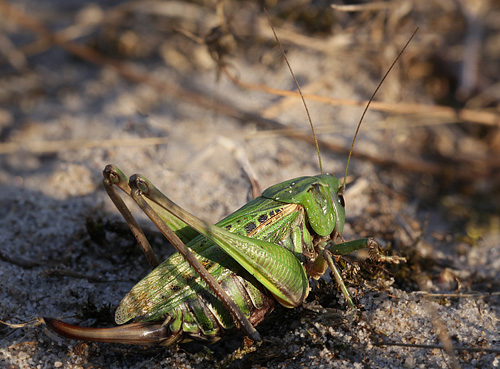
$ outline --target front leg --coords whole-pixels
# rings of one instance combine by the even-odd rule
[[[371,259],[376,261],[383,262],[398,264],[401,262],[406,262],[406,258],[397,256],[389,256],[383,255],[380,247],[375,241],[372,237],[368,237],[351,241],[343,242],[335,244],[336,243],[330,243],[324,248],[332,254],[342,256],[367,247]]]
[[[376,261],[393,263],[398,264],[401,262],[406,262],[406,258],[397,256],[386,256],[382,254],[381,249],[373,238],[369,237],[346,242],[346,241],[339,243],[328,242],[323,251],[322,256],[326,261],[332,272],[338,285],[348,304],[351,308],[355,306],[345,285],[338,269],[336,266],[333,256],[342,256],[367,247],[371,259]]]

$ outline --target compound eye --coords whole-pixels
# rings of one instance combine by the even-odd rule
[[[343,208],[344,207],[345,209],[345,201],[343,195],[339,194],[338,197],[339,201]]]

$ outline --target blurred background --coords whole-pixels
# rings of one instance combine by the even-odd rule
[[[149,269],[101,186],[101,170],[112,162],[128,174],[141,172],[174,201],[213,224],[251,199],[251,181],[257,180],[261,189],[297,176],[318,174],[320,170],[306,113],[263,8],[265,8],[304,94],[319,139],[324,171],[343,177],[352,138],[366,102],[415,30],[419,29],[377,94],[360,128],[348,174],[345,239],[371,235],[388,251],[407,257],[409,263],[388,269],[367,267],[365,272],[346,271],[346,279],[354,289],[376,276],[402,293],[498,293],[500,277],[500,5],[494,1],[319,1],[297,0],[273,1],[0,1],[0,201],[3,214],[0,219],[0,319],[19,323],[40,315],[62,317],[80,313],[78,322],[105,323],[99,312],[111,315],[122,297]],[[66,367],[110,365],[105,355],[97,352],[100,346],[53,346],[40,328],[14,331],[0,326],[1,357],[14,368],[38,363],[45,368],[58,361]],[[309,351],[299,348],[291,354],[262,351],[244,356],[237,364],[261,365],[260,356],[283,368],[308,357]],[[176,350],[175,363],[208,368],[237,347],[216,346],[210,355],[201,358]],[[161,351],[143,353],[113,347],[113,356],[118,368],[150,360]],[[332,355],[343,365],[361,363],[369,353],[335,354],[339,338],[327,347],[335,352],[318,358],[318,364],[329,364]],[[498,296],[471,298],[498,319]],[[323,297],[337,293],[334,288],[313,298],[324,308],[344,308],[341,302]],[[162,257],[171,252],[139,213]],[[481,357],[489,364],[494,356],[468,356],[463,353],[449,359],[464,366]],[[387,366],[391,359],[386,348],[371,354]],[[451,321],[459,311],[469,311],[459,303],[448,311]],[[417,356],[426,365],[438,365],[426,352]],[[287,334],[268,324],[267,336]],[[466,336],[481,340],[466,329],[477,325],[464,321]],[[344,321],[343,334],[358,334],[347,326]],[[456,346],[467,344],[449,333]],[[161,368],[175,364],[157,359]],[[482,347],[492,345],[487,332]],[[362,297],[366,286],[357,291]]]

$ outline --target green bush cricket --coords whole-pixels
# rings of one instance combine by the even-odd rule
[[[103,171],[103,181],[106,191],[125,219],[142,248],[153,270],[124,297],[115,314],[116,323],[124,325],[113,328],[89,328],[74,326],[52,318],[43,318],[49,328],[60,335],[79,340],[149,345],[166,345],[194,340],[214,342],[221,338],[224,332],[236,328],[241,330],[256,342],[262,339],[255,328],[274,308],[276,302],[288,308],[297,307],[305,301],[309,291],[308,277],[319,279],[329,267],[350,308],[355,306],[335,264],[335,256],[342,256],[363,248],[368,248],[372,257],[380,261],[399,262],[404,258],[382,256],[376,243],[371,237],[346,242],[342,237],[345,215],[343,195],[351,153],[363,118],[368,108],[368,103],[357,127],[351,147],[343,182],[332,175],[324,174],[308,177],[300,177],[271,186],[259,196],[215,225],[204,222],[176,205],[145,178],[135,174],[128,179],[116,166],[108,165]],[[178,251],[160,264],[145,235],[117,192],[116,187],[131,197]],[[391,66],[372,95],[371,100],[409,42],[411,38]]]

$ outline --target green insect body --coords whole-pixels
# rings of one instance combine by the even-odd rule
[[[265,190],[263,194],[215,225],[218,231],[240,236],[255,245],[254,250],[247,250],[246,244],[241,245],[240,256],[225,251],[221,246],[218,238],[212,240],[198,233],[181,221],[171,225],[192,253],[230,296],[252,326],[256,326],[273,310],[276,300],[286,307],[296,307],[304,301],[309,291],[308,275],[318,279],[328,267],[322,256],[324,245],[342,232],[344,221],[343,201],[339,196],[342,186],[335,177],[328,175],[319,175],[312,177],[301,177],[275,185]],[[228,310],[181,254],[176,253],[159,265],[135,286],[123,299],[116,312],[115,319],[119,325],[133,320],[141,329],[139,336],[124,336],[122,328],[115,334],[108,329],[77,328],[89,331],[89,337],[70,332],[65,323],[52,319],[45,319],[50,328],[63,335],[73,338],[117,342],[167,345],[172,343],[193,340],[217,341],[225,331],[235,327],[235,322]],[[172,217],[168,211],[149,200],[155,211],[166,224],[171,223]],[[113,173],[121,179],[126,177],[116,167],[108,166],[105,174]],[[238,258],[258,260],[247,267]],[[272,257],[267,254],[264,246],[271,246]],[[356,248],[367,246],[364,239]],[[261,276],[266,269],[271,278]],[[252,252],[258,254],[263,252],[263,256],[251,256]],[[278,262],[280,255],[285,259]],[[103,332],[111,336],[102,336]]]

